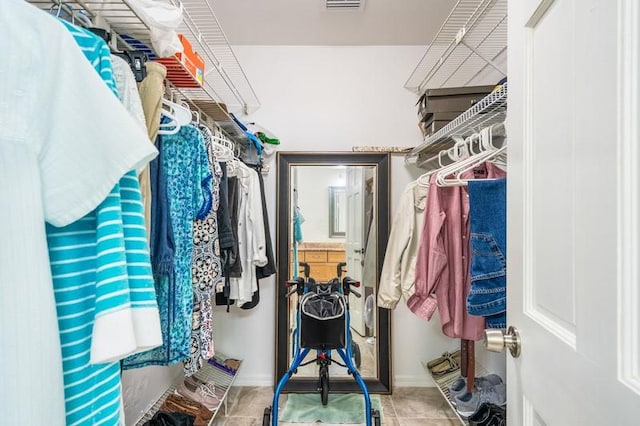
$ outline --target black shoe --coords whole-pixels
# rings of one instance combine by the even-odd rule
[[[472,416],[468,418],[469,424],[471,426],[487,426],[489,421],[491,417],[491,409],[489,404],[483,402],[480,406]]]
[[[506,411],[505,409],[494,404],[487,403],[483,403],[473,415],[468,419],[470,426],[506,426]]]

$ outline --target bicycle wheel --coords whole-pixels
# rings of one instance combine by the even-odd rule
[[[268,408],[265,408],[263,416],[262,426],[270,426],[271,422],[271,414],[272,410],[271,407],[266,407]]]
[[[372,415],[374,426],[381,426],[381,420],[380,413],[377,411],[379,410],[372,410]]]
[[[361,352],[359,346],[356,342],[352,342],[352,351],[354,363],[357,369],[360,369],[361,363]]]
[[[321,400],[324,407],[328,404],[329,382],[328,369],[325,367],[321,368],[320,377],[320,386]]]

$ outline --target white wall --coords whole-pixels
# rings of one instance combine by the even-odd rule
[[[275,133],[282,140],[281,151],[350,151],[354,145],[409,146],[417,144],[421,139],[416,117],[415,95],[403,88],[406,79],[424,51],[424,46],[311,47],[303,46],[237,46],[236,53],[263,106],[249,118]],[[247,312],[217,313],[216,318],[216,346],[246,359],[239,383],[271,385],[274,357],[274,279],[262,282],[261,303],[256,310]],[[432,385],[420,363],[458,346],[458,342],[443,337],[436,319],[429,324],[416,317],[401,303],[392,314],[392,350],[394,385]],[[402,155],[392,158],[391,205],[392,214],[402,191],[407,183],[421,172],[405,168]],[[265,181],[272,228],[275,235],[276,174],[274,168]]]
[[[349,151],[355,145],[413,146],[421,140],[416,118],[415,96],[403,88],[404,82],[424,52],[424,46],[313,47],[305,46],[239,46],[234,49],[263,106],[249,118],[275,133],[282,140],[281,151]],[[220,307],[215,308],[214,327],[216,350],[245,360],[237,382],[241,385],[271,385],[273,381],[275,320],[274,277],[261,281],[261,301],[257,308],[248,311],[232,308],[230,314]],[[401,302],[392,315],[392,353],[394,386],[431,386],[432,382],[422,369],[421,362],[439,356],[443,351],[455,349],[459,342],[443,337],[437,318],[428,324],[410,313]],[[166,389],[177,370],[144,369],[134,373],[126,371],[125,378],[126,409],[129,424],[135,420],[141,409],[150,403],[161,389]],[[406,169],[401,155],[392,157],[391,212],[393,216],[400,195],[406,184],[418,175],[420,171]],[[275,243],[276,181],[275,164],[270,173],[264,178],[272,233]],[[155,387],[140,387],[136,384],[152,382]],[[152,381],[147,375],[155,375]]]
[[[304,242],[344,242],[344,238],[329,238],[329,187],[334,186],[345,186],[345,169],[340,169],[333,167],[299,166],[298,171],[297,183],[298,187],[298,203],[301,213],[304,218],[302,225],[302,234]]]

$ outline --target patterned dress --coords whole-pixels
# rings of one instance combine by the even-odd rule
[[[170,215],[175,243],[174,268],[175,279],[156,282],[156,286],[163,339],[163,346],[128,358],[125,362],[126,368],[142,367],[149,365],[168,365],[177,363],[190,358],[193,303],[192,266],[192,257],[194,248],[193,221],[199,218],[205,218],[211,210],[213,202],[211,192],[212,176],[202,134],[194,125],[181,126],[179,133],[172,135],[162,135],[160,141],[165,161],[162,164],[162,172],[166,175]]]
[[[223,280],[220,256],[220,248],[218,234],[217,212],[220,200],[219,183],[222,176],[222,170],[216,158],[208,131],[203,128],[203,135],[209,160],[209,166],[213,173],[213,179],[211,183],[211,190],[213,197],[213,205],[208,215],[203,219],[196,219],[193,223],[193,253],[192,266],[193,304],[190,357],[184,363],[184,371],[186,376],[192,375],[200,369],[205,361],[214,355],[212,313],[212,303],[211,299],[217,284]]]

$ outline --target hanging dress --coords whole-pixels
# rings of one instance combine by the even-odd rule
[[[173,279],[156,282],[156,289],[160,314],[163,343],[161,347],[127,358],[124,362],[124,368],[137,368],[149,365],[171,365],[190,358],[193,300],[192,270],[193,238],[193,220],[206,217],[212,206],[211,192],[206,190],[212,178],[201,132],[194,125],[184,125],[175,135],[162,135],[159,139],[163,155],[162,170],[166,179],[166,194],[169,204],[170,219],[175,247],[173,262]]]

